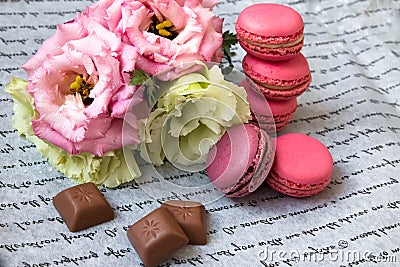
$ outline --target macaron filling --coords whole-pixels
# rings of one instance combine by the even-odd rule
[[[269,79],[265,77],[257,76],[258,80],[253,76],[249,74],[250,78],[257,84],[269,89],[276,90],[289,90],[297,87],[301,87],[311,82],[311,74],[306,75],[306,76],[296,80],[287,81],[285,80]]]
[[[296,86],[290,90],[278,90],[270,89],[256,83],[255,84],[257,87],[263,94],[267,99],[282,100],[287,100],[298,96],[305,92],[311,82],[311,79],[307,82]]]
[[[273,49],[262,47],[257,45],[253,45],[249,43],[244,42],[243,40],[239,39],[239,43],[243,48],[245,50],[250,54],[265,60],[270,60],[274,61],[281,60],[285,60],[291,58],[296,55],[301,51],[303,44],[303,42],[300,43],[294,46],[285,48],[283,47]]]
[[[289,90],[294,88],[298,85],[286,86],[275,86],[270,84],[254,81],[255,82],[260,85],[264,87],[269,89],[280,90]]]
[[[241,27],[237,24],[236,23],[235,28],[235,29],[239,38],[246,41],[250,41],[249,43],[251,42],[258,45],[260,44],[269,45],[274,44],[278,45],[295,43],[287,47],[293,46],[297,44],[302,42],[304,35],[304,28],[294,34],[283,36],[265,36],[247,31]]]
[[[298,44],[303,42],[303,36],[302,36],[297,39],[297,40],[285,43],[276,43],[278,44],[273,43],[269,43],[257,42],[243,38],[241,38],[243,41],[249,43],[249,44],[265,48],[273,49],[282,48],[287,48],[295,46]]]

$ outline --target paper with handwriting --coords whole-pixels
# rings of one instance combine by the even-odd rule
[[[28,60],[45,40],[55,33],[56,25],[72,18],[93,1],[77,0],[0,0],[0,139],[0,266],[140,266],[141,262],[126,236],[126,229],[168,199],[190,200],[207,202],[208,226],[208,244],[204,246],[187,246],[159,266],[373,266],[384,263],[384,266],[398,266],[400,261],[400,85],[400,32],[398,28],[400,20],[400,1],[371,0],[327,1],[280,1],[299,11],[305,21],[305,44],[302,52],[309,61],[313,78],[311,86],[298,100],[299,106],[291,123],[280,133],[299,132],[318,138],[329,148],[334,160],[334,174],[328,188],[316,196],[299,199],[281,195],[264,186],[249,196],[241,199],[228,199],[224,197],[208,202],[209,196],[218,194],[212,186],[184,193],[165,188],[162,196],[154,198],[143,189],[157,187],[162,179],[149,175],[150,166],[141,164],[144,179],[113,189],[100,189],[117,214],[114,220],[77,233],[70,233],[50,201],[56,193],[74,184],[51,167],[29,142],[18,136],[11,123],[13,100],[4,90],[4,86],[14,76],[27,78],[20,66]],[[241,10],[247,6],[262,1],[248,1],[228,0],[216,7],[215,12],[225,18],[224,29],[234,30],[234,23]],[[164,179],[178,184],[189,183],[208,184],[207,176],[203,173],[183,173],[168,171]],[[244,51],[237,45],[233,60],[239,70]]]

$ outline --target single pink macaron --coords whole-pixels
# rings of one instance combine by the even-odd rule
[[[246,89],[247,95],[247,99],[249,103],[251,111],[252,120],[257,122],[262,125],[262,128],[271,131],[273,126],[271,125],[275,124],[275,130],[278,131],[282,129],[289,123],[295,112],[297,108],[297,98],[291,98],[288,100],[269,100],[267,101],[261,93],[254,90],[254,83],[251,84],[246,80],[240,84]]]
[[[264,60],[285,60],[290,58],[299,53],[304,43],[304,24],[302,18],[298,12],[287,6],[276,4],[265,3],[263,4],[255,4],[246,8],[240,13],[235,26],[236,31],[240,45],[250,54]]]
[[[257,124],[248,123],[244,124],[236,125],[228,129],[222,137],[210,151],[208,155],[206,172],[209,177],[211,182],[223,193],[228,197],[240,197],[245,196],[256,190],[263,183],[267,176],[272,165],[274,153],[274,142],[263,130],[259,128]]]
[[[259,89],[267,99],[280,100],[287,100],[299,96],[307,89],[310,84],[312,79],[309,65],[305,57],[300,53],[290,60],[280,61],[264,61],[247,54],[242,61],[242,66],[245,74],[253,80]]]
[[[271,188],[279,192],[290,196],[299,197],[305,197],[314,195],[322,191],[330,182],[333,170],[333,160],[329,151],[323,143],[312,137],[299,133],[291,133],[276,138],[276,148],[274,162],[266,182]]]

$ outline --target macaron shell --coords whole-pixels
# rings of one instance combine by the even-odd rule
[[[254,82],[248,78],[244,80],[239,84],[246,90],[247,96],[247,100],[249,104],[251,112],[252,120],[256,121],[270,123],[274,122],[273,118],[273,114],[268,100],[264,96],[260,90],[259,90]]]
[[[287,193],[282,188],[289,188],[291,191],[296,191],[315,189],[313,193],[321,191],[329,182],[331,178],[333,170],[333,160],[329,151],[326,146],[316,139],[307,135],[298,133],[292,133],[281,136],[276,139],[276,149],[274,161],[270,175],[266,181],[273,188],[283,193]],[[280,183],[280,187],[276,186]],[[291,195],[295,194],[292,192]]]
[[[276,48],[272,49],[272,48],[263,47],[253,44],[247,42],[239,38],[239,43],[244,50],[249,54],[255,57],[263,60],[272,61],[281,61],[290,59],[299,54],[303,46],[304,40],[294,46],[288,47]]]
[[[229,188],[239,183],[243,176],[248,175],[247,172],[249,168],[253,163],[259,144],[259,134],[252,124],[241,124],[229,128],[218,142],[210,151],[207,160],[207,165],[206,172],[211,182],[225,193],[227,193],[223,188]]]
[[[279,131],[283,129],[290,121],[290,119],[286,120],[280,121],[275,122],[275,125],[276,131]]]
[[[269,61],[261,60],[257,58],[250,55],[245,56],[242,62],[243,69],[247,75],[255,81],[259,83],[263,83],[275,86],[291,86],[301,84],[309,80],[310,76],[310,70],[309,65],[306,58],[300,53],[291,59],[283,61]]]
[[[289,123],[295,112],[297,108],[297,100],[295,97],[285,101],[266,100],[263,94],[259,92],[255,92],[254,88],[247,82],[241,84],[245,89],[247,93],[247,99],[249,103],[251,111],[252,120],[257,121],[262,124],[271,124],[275,123],[276,131],[280,130]],[[268,125],[268,131],[272,130]],[[254,83],[251,84],[254,86]]]
[[[239,182],[235,185],[229,188],[225,188],[223,191],[228,197],[232,197],[236,198],[245,196],[256,190],[265,180],[267,177],[272,164],[271,155],[274,155],[274,145],[269,137],[263,130],[258,128],[255,124],[249,124],[254,126],[258,129],[259,135],[259,142],[257,152],[254,157],[252,164],[248,170],[246,175],[241,178]]]
[[[297,98],[292,98],[286,101],[279,101],[269,100],[268,102],[270,106],[275,122],[276,131],[278,131],[284,128],[290,121],[294,114],[297,109]]]
[[[243,165],[237,167],[245,161],[237,161],[233,155],[230,164],[229,166],[228,159],[223,157],[237,154],[239,158],[245,149],[245,142],[238,142],[236,146],[233,144],[227,144],[231,141],[226,133],[208,154],[216,157],[211,156],[207,161],[208,165],[206,172],[213,184],[217,186],[218,190],[222,192],[228,197],[236,198],[245,196],[254,191],[263,184],[271,168],[275,151],[275,146],[274,139],[272,139],[261,129],[255,124],[249,123],[244,125],[246,133],[243,133],[243,125],[237,125],[227,130],[241,135],[252,139],[248,143],[251,147],[251,158],[246,166],[245,172],[241,171],[242,175],[238,177],[239,173],[235,169],[243,169]],[[235,138],[230,137],[235,141]]]
[[[274,190],[290,196],[299,197],[306,197],[311,196],[317,194],[322,191],[330,183],[330,179],[318,184],[314,184],[306,185],[294,183],[287,180],[281,177],[274,172],[271,172],[268,177],[266,183]]]
[[[263,150],[259,150],[258,157],[263,160],[260,160],[257,168],[251,180],[248,188],[250,192],[254,191],[260,186],[264,183],[265,179],[267,178],[272,166],[275,154],[275,139],[268,135],[263,126],[261,126],[261,143],[260,147]]]
[[[293,88],[289,90],[276,90],[264,87],[260,85],[256,84],[256,85],[263,94],[268,100],[278,100],[282,101],[287,100],[298,97],[299,96],[305,92],[309,86],[311,82],[311,78],[310,76],[310,80]]]
[[[247,53],[264,60],[279,61],[288,59],[299,53],[303,46],[304,40],[304,24],[301,15],[293,9],[287,6],[276,4],[265,3],[263,4],[254,4],[244,9],[239,15],[235,27],[238,38],[240,44]]]
[[[298,99],[294,98],[286,101],[280,101],[268,100],[268,103],[273,114],[274,118],[281,120],[280,118],[285,118],[289,115],[294,113],[297,108],[297,100]]]
[[[284,61],[264,61],[247,54],[242,61],[242,66],[246,75],[254,81],[258,91],[261,91],[267,99],[280,100],[287,100],[298,96],[305,92],[311,83],[312,79],[308,63],[305,57],[300,53],[291,59]],[[265,86],[268,85],[279,87],[293,87],[289,89],[283,89],[269,88]]]
[[[298,38],[297,33],[303,30],[304,26],[303,20],[299,13],[290,7],[278,4],[262,4],[255,4],[246,8],[240,13],[236,24],[242,29],[248,33],[262,37],[282,37],[288,40],[281,40],[281,42],[279,43],[291,41]]]

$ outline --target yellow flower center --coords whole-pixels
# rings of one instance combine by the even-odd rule
[[[73,81],[70,85],[69,93],[74,95],[79,93],[81,97],[84,104],[84,105],[88,106],[92,103],[94,99],[89,97],[90,91],[94,86],[95,85],[91,83],[86,81],[81,75],[77,75],[74,82]]]
[[[160,36],[165,37],[169,39],[174,39],[177,35],[177,33],[173,30],[174,26],[172,22],[170,20],[166,20],[157,23],[157,20],[154,20],[150,27],[149,31]]]

